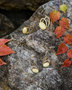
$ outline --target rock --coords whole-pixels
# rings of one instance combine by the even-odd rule
[[[23,22],[30,18],[30,16],[35,12],[28,10],[12,10],[8,11],[4,10],[0,10],[0,14],[1,13],[7,17],[8,17],[8,18],[13,24],[15,28],[15,29],[19,27]]]
[[[7,82],[8,86],[13,90],[72,90],[72,66],[71,66],[67,68],[63,68],[62,70],[60,63],[64,63],[62,62],[67,58],[66,54],[61,55],[57,56],[56,57],[56,53],[57,47],[60,42],[56,37],[54,33],[54,30],[55,26],[51,24],[45,31],[40,30],[39,25],[38,27],[39,20],[43,17],[45,17],[45,15],[49,15],[49,11],[50,12],[54,9],[52,8],[58,9],[59,6],[58,1],[59,0],[54,0],[50,2],[43,5],[39,8],[37,10],[32,16],[30,19],[23,23],[24,24],[15,31],[9,35],[4,38],[12,38],[13,40],[8,44],[15,52],[16,50],[16,54],[13,54],[9,55],[2,60],[4,60],[9,64],[5,67],[8,72],[7,74],[6,72],[6,77],[4,77]],[[22,29],[26,26],[32,26],[34,32],[28,35],[24,35],[22,32]],[[47,56],[50,61],[50,66],[47,68],[43,68],[42,63],[42,59]],[[70,13],[71,6],[68,0],[64,0],[60,3],[64,3],[69,7],[67,13],[68,14],[69,12],[70,16],[70,17],[67,18],[71,21],[71,11]],[[33,64],[37,64],[37,65],[39,69],[39,73],[37,74],[35,74],[31,71],[32,67]],[[3,73],[0,77],[3,77],[4,74]],[[72,26],[71,22],[70,24],[70,28]],[[68,33],[70,31],[69,29]],[[4,73],[3,70],[2,72]]]
[[[55,51],[54,53],[52,49],[52,51],[49,50],[51,49],[47,50],[47,45],[45,48],[46,43],[45,45],[43,40],[42,42],[41,36],[43,37],[42,34],[43,36],[45,32],[41,32],[39,29],[39,31],[32,34],[31,35],[23,36],[19,39],[17,41],[16,35],[18,35],[18,34],[17,32],[15,36],[15,33],[14,36],[10,36],[14,38],[14,41],[9,43],[10,46],[13,45],[13,49],[18,53],[16,54],[14,54],[10,56],[8,56],[7,60],[11,61],[10,62],[10,65],[8,67],[9,72],[8,77],[9,86],[12,88],[15,88],[21,90],[25,89],[26,90],[37,90],[39,88],[42,90],[46,90],[48,89],[53,90],[51,89],[59,90],[60,86],[62,83],[60,75],[59,76],[58,71],[53,68],[55,64],[53,63],[56,63],[58,60],[56,54],[55,56]],[[43,69],[42,65],[42,61],[41,61],[44,56],[45,55],[47,51],[48,51],[47,56],[48,56],[51,61],[52,59],[51,63],[52,63],[49,68],[45,69]],[[37,62],[40,72],[36,75],[31,71],[32,65],[31,66],[32,61],[35,62]],[[49,40],[50,39],[48,33],[49,35],[49,32],[45,33],[47,34],[47,37],[44,37],[44,38]],[[39,37],[36,36],[37,35],[39,34]],[[34,37],[32,36],[35,36],[35,38],[34,40]],[[41,40],[37,40],[37,38],[39,39]],[[53,57],[54,55],[55,59]],[[52,53],[49,53],[50,52]]]
[[[51,0],[11,0],[13,1],[7,0],[9,1],[5,0],[0,0],[0,8],[3,9],[7,10],[16,9],[21,9],[19,10],[24,9],[29,9],[33,11],[35,11],[38,7],[44,3],[48,2],[49,1]]]
[[[1,37],[12,32],[15,28],[13,24],[7,17],[2,14],[0,14],[0,37]]]
[[[6,82],[1,81],[3,82],[1,82],[0,80],[0,90],[12,90],[8,87],[10,86],[7,86]]]

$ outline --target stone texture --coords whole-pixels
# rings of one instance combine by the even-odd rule
[[[35,11],[38,7],[44,3],[48,2],[49,1],[51,0],[11,0],[13,1],[9,0],[0,0],[0,8],[3,9],[7,10],[16,9],[29,9],[33,11]]]
[[[1,82],[0,80],[0,90],[11,90],[9,87],[6,83],[6,82],[1,81],[3,82]]]
[[[61,68],[61,63],[67,58],[66,54],[61,55],[57,56],[56,55],[57,47],[61,40],[56,39],[56,37],[54,33],[54,29],[56,25],[50,25],[50,27],[46,28],[48,29],[44,31],[40,30],[39,26],[38,25],[40,18],[44,17],[45,15],[49,15],[49,12],[53,10],[53,8],[58,9],[58,0],[54,0],[50,2],[45,4],[38,8],[36,12],[34,13],[30,19],[23,23],[23,25],[17,29],[17,30],[10,34],[11,35],[6,36],[6,38],[12,38],[13,40],[8,44],[15,52],[16,50],[16,54],[12,54],[4,58],[4,60],[9,64],[6,66],[2,68],[5,68],[2,70],[5,70],[9,71],[7,73],[5,72],[6,73],[6,77],[5,78],[4,71],[1,70],[0,72],[4,73],[0,75],[0,77],[4,77],[7,82],[7,84],[11,89],[12,90],[72,90],[72,66],[71,66],[67,68]],[[70,27],[72,26],[71,22],[71,8],[72,10],[70,3],[69,4],[68,0],[64,0],[60,3],[65,3],[69,7],[66,14],[70,22]],[[33,33],[28,35],[24,35],[22,32],[22,29],[26,26],[30,26],[32,25],[34,31]],[[44,56],[47,56],[50,60],[50,66],[47,68],[43,68],[42,65],[42,60]],[[37,64],[39,68],[40,72],[38,74],[34,74],[31,70],[32,65],[32,61],[35,62],[33,61],[37,62]],[[71,30],[72,28],[71,28],[67,31],[71,33]],[[63,15],[64,17],[64,14]]]

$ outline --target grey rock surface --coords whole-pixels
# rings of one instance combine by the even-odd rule
[[[18,9],[29,9],[33,11],[34,11],[41,5],[51,0],[0,0],[0,8],[3,9],[7,10]]]
[[[5,68],[2,70],[7,70],[6,76],[5,78],[4,74],[1,74],[0,77],[3,77],[4,75],[5,80],[7,83],[7,84],[11,89],[12,90],[72,90],[72,66],[71,66],[67,68],[61,68],[60,62],[61,63],[67,58],[66,54],[61,55],[57,56],[56,55],[57,47],[60,42],[61,41],[57,40],[55,35],[53,31],[54,31],[55,26],[53,25],[47,28],[48,29],[44,31],[40,30],[39,26],[38,25],[40,19],[46,15],[49,15],[49,12],[53,10],[53,8],[58,9],[59,3],[58,5],[58,0],[54,0],[45,4],[38,8],[36,12],[34,13],[30,19],[23,23],[23,25],[15,31],[6,37],[7,38],[12,38],[13,40],[8,44],[15,52],[16,50],[16,54],[12,54],[6,57],[5,56],[5,60],[7,60],[8,65],[2,68]],[[71,33],[72,26],[71,17],[71,10],[72,10],[70,2],[71,0],[68,3],[68,0],[64,0],[60,3],[65,3],[68,7],[67,13],[66,14],[70,22],[70,27],[71,29],[67,31]],[[26,26],[31,26],[32,24],[34,31],[33,33],[28,35],[24,35],[22,32],[22,29]],[[50,66],[47,68],[43,68],[42,65],[42,60],[44,56],[47,56],[50,60]],[[38,74],[34,74],[31,70],[32,66],[32,61],[35,62],[33,61],[37,62],[39,69],[40,70]],[[4,73],[4,71],[2,71],[0,72]]]

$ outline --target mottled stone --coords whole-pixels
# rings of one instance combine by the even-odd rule
[[[6,82],[0,81],[0,90],[11,90],[7,84]]]
[[[8,44],[15,52],[16,50],[16,54],[12,54],[5,58],[9,63],[7,67],[8,72],[7,75],[7,80],[8,84],[11,88],[13,90],[72,90],[72,66],[71,66],[67,68],[61,68],[61,62],[62,64],[67,57],[67,55],[65,54],[60,55],[56,56],[57,46],[62,42],[61,39],[56,39],[56,37],[54,33],[54,28],[55,30],[56,25],[49,24],[51,25],[44,31],[40,30],[39,25],[38,27],[39,20],[43,17],[45,17],[45,15],[49,15],[49,12],[53,10],[54,10],[54,8],[58,10],[59,5],[58,4],[58,0],[54,0],[52,1],[41,6],[40,6],[32,16],[30,19],[23,23],[21,27],[20,27],[15,31],[6,37],[6,38],[10,38],[14,39]],[[34,31],[34,32],[28,35],[24,35],[22,32],[22,29],[26,26],[32,26]],[[50,66],[47,68],[43,68],[42,64],[42,60],[46,55],[50,61]],[[38,74],[34,74],[31,70],[32,66],[32,62],[36,62],[39,69],[39,73]],[[69,5],[68,0],[64,0],[60,3],[66,3],[70,8],[70,3]],[[69,13],[71,17],[71,14],[67,9],[67,13],[65,15],[68,13]],[[70,26],[71,24],[71,20],[69,16],[68,18],[70,21]],[[62,14],[63,16],[64,18],[64,14]],[[68,33],[70,30],[69,28]]]

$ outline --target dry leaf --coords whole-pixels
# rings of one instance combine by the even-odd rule
[[[72,44],[72,35],[68,34],[64,37],[64,42],[68,44]]]
[[[64,67],[69,67],[71,65],[71,61],[68,59],[67,59],[63,62],[65,63],[61,66]]]
[[[5,45],[1,45],[3,46],[0,46],[0,56],[4,56],[12,53],[16,53],[14,51]]]
[[[12,39],[0,39],[0,46],[10,41]]]
[[[69,29],[69,22],[67,18],[63,18],[59,21],[59,25],[66,29]]]
[[[62,54],[66,52],[68,48],[64,43],[61,43],[58,47],[57,54],[56,55]]]
[[[0,56],[9,55],[7,54],[16,53],[14,51],[4,44],[10,41],[10,39],[0,39]],[[3,62],[0,58],[0,66],[5,65],[7,63]]]
[[[61,37],[63,34],[64,36],[65,30],[63,27],[59,26],[57,28],[56,26],[55,33],[57,38]]]
[[[72,49],[69,49],[67,53],[67,56],[70,58],[72,58]]]
[[[0,60],[0,66],[5,65],[7,64],[3,61],[2,60],[1,58]]]
[[[51,12],[50,13],[50,18],[52,23],[53,23],[60,19],[60,12],[55,10]]]

